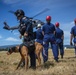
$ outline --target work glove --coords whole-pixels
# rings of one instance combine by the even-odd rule
[[[8,23],[4,22],[4,25],[3,29],[10,30],[10,27],[6,24]]]

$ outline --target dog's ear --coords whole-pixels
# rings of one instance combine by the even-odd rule
[[[8,52],[5,54],[9,55],[12,53]]]
[[[10,48],[8,48],[7,55],[10,55],[12,53],[12,49]]]

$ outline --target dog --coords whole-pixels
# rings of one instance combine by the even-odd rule
[[[43,45],[39,44],[41,43],[35,42],[35,51],[36,57],[38,61],[38,66],[42,65],[41,64],[41,60],[40,53],[41,53],[43,49]]]
[[[23,61],[26,61],[25,68],[26,71],[28,68],[28,48],[26,46],[22,46],[20,51],[19,51],[19,47],[21,46],[17,45],[19,46],[12,47],[8,50],[7,55],[9,55],[13,53],[13,52],[17,53],[16,52],[20,52],[21,57],[21,59],[17,67],[16,66],[16,71],[18,69]]]
[[[16,52],[20,52],[21,57],[21,59],[16,69],[17,70],[20,66],[23,61],[27,62],[25,64],[25,70],[29,69],[28,68],[28,67],[29,58],[28,60],[29,55],[29,51],[27,47],[26,46],[22,46],[20,51],[19,51],[19,47],[21,46],[17,45],[19,46],[12,47],[7,51],[7,55],[9,55],[13,53],[13,52],[17,53]],[[42,65],[41,64],[41,60],[40,55],[41,51],[42,53],[43,47],[40,43],[36,42],[35,43],[35,51],[36,57],[38,61],[38,66]]]

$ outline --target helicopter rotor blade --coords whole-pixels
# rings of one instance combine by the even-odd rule
[[[47,8],[45,9],[34,16],[32,18],[36,17],[37,16],[46,12],[49,10],[51,10]]]
[[[28,17],[28,18],[33,19],[33,18],[46,12],[49,10],[51,10],[47,8],[45,9],[32,17]],[[11,11],[7,11],[14,14],[16,12],[9,10]],[[27,16],[26,15],[26,17],[27,17]]]
[[[11,11],[7,11],[14,14],[16,12],[9,10]]]

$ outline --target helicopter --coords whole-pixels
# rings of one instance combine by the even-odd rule
[[[35,26],[36,28],[38,24],[44,25],[44,22],[38,19],[33,19],[36,17],[48,11],[49,10],[51,10],[47,8],[42,11],[38,13],[32,17],[28,17],[26,16],[31,22],[32,20],[32,25],[34,29]],[[4,27],[2,28],[8,30],[12,30],[12,31],[18,28],[15,28],[17,27],[10,29],[10,26],[6,23],[8,22],[4,22]],[[16,12],[12,11],[7,11],[14,14]]]

